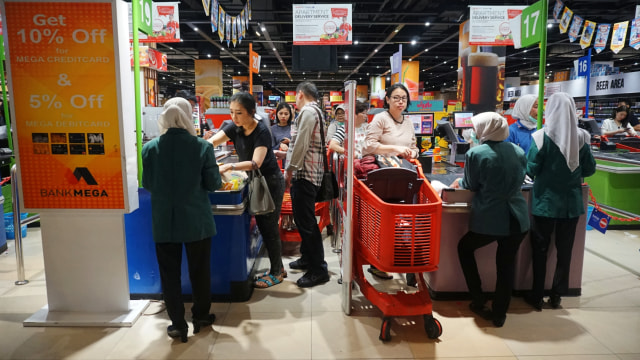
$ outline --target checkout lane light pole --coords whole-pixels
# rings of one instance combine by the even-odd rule
[[[547,33],[548,4],[546,0],[540,1],[542,8],[539,21],[539,29],[541,38],[540,41],[540,56],[539,71],[538,73],[539,77],[538,100],[538,108],[542,105],[542,109],[544,109],[544,95],[545,83],[546,61]],[[542,129],[543,111],[538,111],[537,118],[537,129]]]
[[[132,0],[132,44],[133,48],[134,72],[135,111],[136,121],[136,143],[138,171],[138,186],[141,187],[142,175],[142,159],[141,155],[142,145],[141,115],[140,76],[139,35],[138,30],[148,35],[152,35],[152,13],[151,8],[152,4],[152,0]]]
[[[541,0],[523,9],[521,16],[521,41],[522,47],[527,47],[539,43],[540,55],[538,76],[539,80],[538,89],[538,107],[543,106],[544,102],[544,85],[546,65],[547,26],[546,28],[548,13],[548,5],[547,0]],[[537,122],[537,129],[541,129],[542,125],[543,111],[538,111]]]

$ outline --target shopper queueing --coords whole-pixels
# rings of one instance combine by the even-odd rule
[[[271,126],[272,142],[272,149],[275,151],[287,151],[291,138],[291,125],[293,118],[293,112],[290,105],[287,103],[279,103],[276,109],[276,115],[277,123]]]
[[[321,233],[315,215],[315,198],[321,183],[324,169],[322,157],[326,157],[325,146],[322,142],[320,132],[324,130],[322,123],[322,113],[317,104],[318,95],[316,86],[311,82],[303,82],[298,85],[296,91],[296,107],[300,109],[300,113],[294,122],[292,128],[292,137],[287,157],[287,163],[285,177],[287,188],[290,188],[293,216],[301,238],[301,257],[288,265],[293,269],[307,270],[305,274],[296,282],[299,287],[311,287],[327,282],[330,278],[324,258],[324,250]]]
[[[559,308],[562,297],[568,291],[571,256],[578,219],[585,211],[582,196],[582,179],[595,173],[595,161],[590,150],[590,134],[584,130],[579,129],[574,100],[568,93],[557,93],[550,96],[547,102],[545,127],[533,134],[533,142],[528,155],[527,174],[534,179],[531,210],[533,221],[531,237],[533,268],[533,285],[531,294],[525,297],[526,302],[539,311],[542,309],[545,283],[547,258],[551,235],[555,230],[555,242],[557,253],[557,262],[552,285],[549,303],[552,308]]]
[[[450,187],[468,189],[475,192],[472,205],[468,232],[463,236],[458,245],[458,255],[463,272],[472,300],[469,306],[472,311],[487,320],[491,320],[496,327],[503,326],[509,306],[514,279],[516,254],[530,224],[527,203],[521,192],[526,168],[526,158],[523,150],[512,143],[504,141],[509,134],[507,120],[495,112],[485,112],[472,117],[473,126],[480,144],[469,150],[465,156],[464,177],[453,182]],[[496,285],[491,311],[485,305],[487,300],[482,290],[481,281],[474,253],[478,249],[495,241],[499,244],[496,253]]]
[[[254,216],[267,250],[270,262],[270,269],[255,280],[254,286],[258,288],[265,288],[280,284],[287,275],[282,262],[282,246],[279,231],[279,218],[285,189],[283,176],[271,146],[272,142],[271,134],[268,127],[260,120],[256,119],[256,104],[254,98],[250,93],[235,93],[230,99],[230,111],[232,122],[225,125],[212,137],[208,140],[214,147],[231,140],[234,144],[240,162],[221,165],[219,171],[223,173],[230,170],[240,170],[249,171],[259,168],[266,181],[276,208],[274,212]]]
[[[163,113],[157,118],[161,135],[143,146],[142,153],[143,170],[142,185],[151,193],[152,227],[153,238],[156,245],[156,251],[164,300],[171,323],[167,330],[168,335],[175,338],[179,337],[182,342],[187,342],[188,325],[184,318],[185,314],[181,288],[181,266],[183,243],[186,251],[193,298],[192,315],[193,333],[198,333],[201,326],[209,326],[215,321],[215,314],[209,314],[211,299],[210,277],[211,239],[217,232],[212,214],[208,193],[219,189],[222,183],[213,148],[205,141],[197,137],[193,125],[191,104],[184,98],[172,98],[165,103]]]
[[[531,136],[536,130],[537,126],[538,100],[537,95],[524,95],[517,100],[511,116],[517,120],[509,126],[509,134],[507,141],[515,144],[522,148],[526,154],[530,148],[531,140]]]
[[[604,120],[601,126],[602,135],[609,136],[636,136],[637,132],[635,130],[629,120],[629,109],[625,106],[620,106],[613,110],[613,117],[608,119]]]
[[[417,146],[414,128],[412,122],[404,117],[404,112],[410,103],[409,92],[404,85],[397,83],[387,89],[384,101],[384,107],[387,111],[376,114],[368,126],[367,130],[365,147],[363,151],[363,155],[394,155],[407,159],[416,158],[419,153]],[[391,275],[372,266],[368,270],[371,274],[381,279],[392,279]],[[417,283],[413,274],[408,274],[407,279],[407,283],[414,287]]]

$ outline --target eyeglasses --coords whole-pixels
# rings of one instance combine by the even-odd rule
[[[405,96],[406,97],[396,96],[392,96],[391,99],[396,102],[401,102],[399,101],[406,102],[408,98]]]

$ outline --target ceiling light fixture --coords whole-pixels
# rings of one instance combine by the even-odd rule
[[[359,43],[358,39],[357,41],[356,39],[353,43],[355,44],[353,45],[358,45]]]
[[[430,22],[425,22],[425,26],[430,26]]]
[[[194,31],[198,32],[198,28],[196,27],[194,27]]]
[[[266,32],[266,28],[263,26],[262,25],[260,29],[262,29],[260,30],[264,32],[265,30]]]
[[[347,59],[349,58],[349,55],[345,55],[344,58]]]
[[[416,45],[417,41],[416,40],[412,40],[411,43],[411,45]]]
[[[211,58],[211,54],[207,54],[207,57]]]
[[[259,37],[262,35],[257,31],[255,32],[258,37]]]

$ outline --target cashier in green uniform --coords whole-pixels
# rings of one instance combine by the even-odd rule
[[[553,94],[548,99],[545,114],[546,122],[545,127],[532,135],[533,140],[528,156],[527,174],[534,180],[531,209],[533,220],[531,237],[533,272],[533,285],[531,294],[525,297],[525,301],[537,310],[542,311],[547,258],[551,235],[555,230],[555,243],[557,251],[557,262],[550,295],[549,304],[552,308],[560,307],[561,297],[568,292],[571,257],[578,219],[585,212],[582,197],[582,186],[583,178],[594,174],[596,164],[590,150],[590,135],[585,130],[579,129],[574,100],[569,94],[560,92]]]
[[[465,156],[464,177],[455,181],[450,187],[468,189],[476,193],[472,202],[468,233],[463,236],[458,245],[458,255],[463,272],[472,300],[469,306],[472,311],[486,320],[491,320],[496,327],[503,326],[509,306],[514,279],[516,254],[529,226],[528,206],[521,192],[526,170],[526,158],[523,150],[515,144],[503,141],[509,136],[507,120],[495,112],[485,112],[472,117],[474,129],[480,144],[469,150]],[[494,241],[498,243],[496,255],[496,286],[491,311],[485,305],[487,299],[482,290],[481,281],[474,253],[479,248],[486,246]]]

